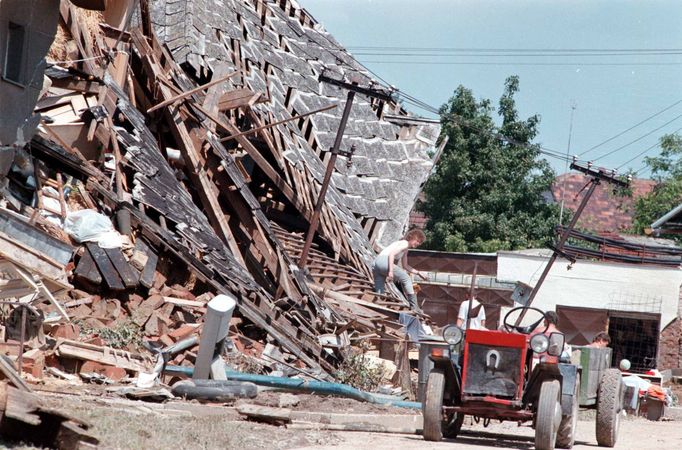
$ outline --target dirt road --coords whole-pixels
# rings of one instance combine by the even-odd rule
[[[355,432],[335,433],[337,439],[333,444],[298,447],[302,449],[328,449],[341,450],[345,449],[392,450],[455,449],[459,448],[476,449],[499,449],[503,448],[529,450],[533,448],[533,429],[526,426],[519,427],[515,424],[509,422],[492,424],[487,428],[465,422],[461,435],[456,440],[437,443],[426,442],[419,436],[397,435]],[[682,431],[679,422],[652,422],[644,419],[628,418],[622,421],[619,440],[615,448],[624,450],[663,449],[681,448],[682,444]],[[597,446],[594,421],[581,420],[578,424],[578,435],[575,450],[593,449]]]

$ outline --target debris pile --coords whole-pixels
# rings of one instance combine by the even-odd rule
[[[203,59],[199,66],[176,62],[178,52],[156,39],[148,2],[135,2],[121,28],[86,21],[81,10],[62,0],[60,32],[67,61],[52,62],[45,73],[46,80],[35,110],[43,118],[37,133],[26,147],[3,147],[0,162],[0,259],[5,322],[2,352],[13,359],[20,371],[36,380],[45,376],[111,382],[153,373],[160,360],[164,365],[194,367],[208,302],[221,293],[237,300],[236,314],[229,320],[229,338],[242,366],[260,366],[275,374],[308,374],[331,381],[353,345],[368,341],[405,373],[409,371],[406,346],[394,347],[405,339],[400,320],[415,315],[399,292],[374,294],[369,265],[374,254],[370,240],[380,239],[382,218],[359,214],[365,203],[349,200],[359,176],[333,179],[305,268],[298,265],[321,180],[327,133],[311,133],[321,123],[309,120],[313,113],[340,105],[345,94],[325,86],[318,100],[284,85],[293,68],[279,70],[265,60],[240,59],[239,42],[247,33],[223,38],[237,59],[231,62]],[[423,181],[430,167],[424,136],[430,126],[415,125],[397,103],[380,105],[362,101],[359,108],[370,116],[352,121],[353,147],[369,134],[374,142],[398,145],[403,155],[385,162],[385,170]],[[260,23],[264,42],[283,46],[267,35],[287,20],[303,31],[299,38],[313,32],[313,24],[292,20],[290,2],[268,5],[258,1],[232,3],[258,18],[246,23]],[[379,161],[369,161],[370,144],[355,153],[358,161],[378,169]],[[289,51],[278,50],[270,55],[297,64],[291,39]],[[327,114],[319,118],[335,131],[339,117]],[[404,159],[420,169],[418,175],[405,173]],[[245,42],[244,52],[258,50]],[[370,128],[379,123],[382,136]],[[268,73],[266,83],[255,74]],[[317,110],[300,108],[313,102]],[[327,43],[337,53],[339,44]],[[394,124],[382,119],[392,114]],[[346,171],[346,161],[336,171]]]

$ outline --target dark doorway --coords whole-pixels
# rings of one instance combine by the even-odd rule
[[[628,359],[631,364],[630,372],[644,372],[650,369],[656,368],[658,348],[658,339],[660,319],[659,315],[642,313],[632,313],[616,311],[609,311],[609,322],[608,333],[611,339],[611,346],[613,350],[612,365],[617,366],[622,359]]]

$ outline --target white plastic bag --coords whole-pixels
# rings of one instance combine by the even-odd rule
[[[97,212],[91,209],[78,210],[67,215],[64,226],[65,231],[70,235],[78,242],[97,242],[100,247],[107,248],[120,248],[122,245],[121,235],[115,230],[111,221],[108,217]]]

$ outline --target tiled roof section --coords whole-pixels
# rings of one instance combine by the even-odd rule
[[[320,73],[337,79],[358,80],[361,85],[379,87],[363,67],[304,11],[293,0],[267,2],[256,0],[155,0],[153,18],[158,35],[170,48],[179,63],[187,62],[199,75],[209,73],[218,61],[247,68],[245,76],[231,78],[234,87],[244,87],[269,94],[269,101],[253,107],[265,122],[281,120],[332,104],[339,105],[334,109],[313,115],[306,120],[277,126],[285,144],[284,158],[291,167],[301,172],[306,170],[319,182],[323,179],[327,153],[333,143],[345,102],[346,90],[318,81]],[[380,119],[385,114],[408,116],[397,104],[387,105],[357,94],[341,145],[343,151],[355,146],[353,164],[348,166],[345,157],[338,158],[331,188],[327,195],[327,204],[345,226],[352,246],[368,260],[373,257],[368,237],[384,245],[400,237],[406,227],[413,203],[433,164],[427,151],[433,147],[440,129],[438,124],[403,123]],[[373,225],[362,230],[369,220]]]
[[[636,199],[652,191],[656,183],[652,180],[634,179],[631,184],[633,193],[632,197],[621,197],[614,195],[612,191],[607,184],[601,184],[596,188],[592,198],[586,207],[578,223],[578,227],[594,233],[615,232],[621,232],[631,228],[633,215],[633,204]],[[552,188],[553,200],[560,204],[562,197],[562,192],[565,186],[564,202],[566,207],[574,211],[577,209],[582,198],[581,192],[589,180],[585,175],[576,173],[567,173],[557,177]]]

